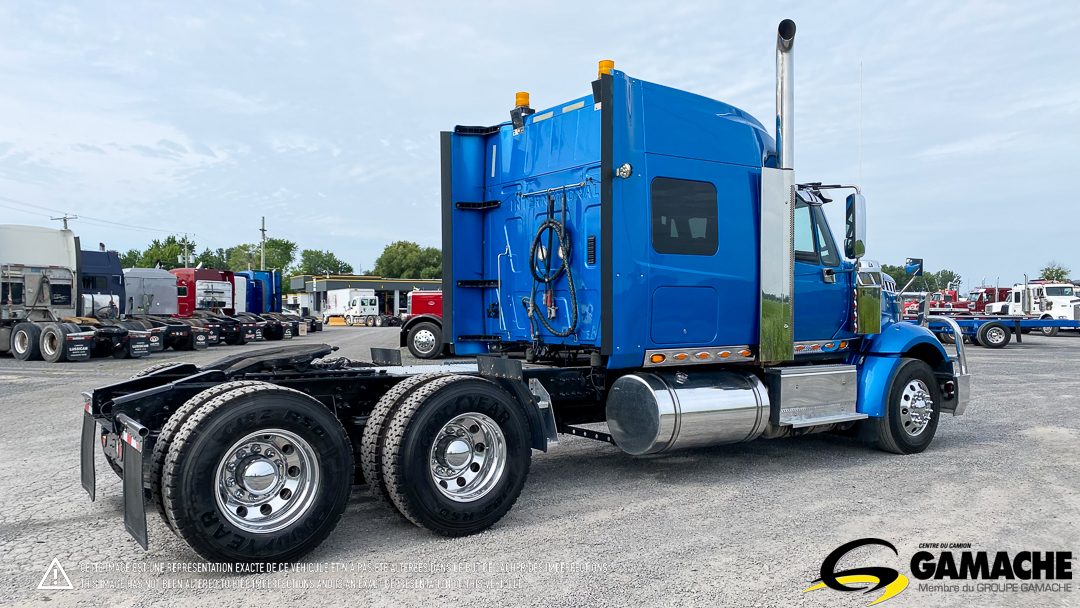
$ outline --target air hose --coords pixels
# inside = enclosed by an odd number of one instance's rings
[[[553,204],[549,196],[549,208],[548,217],[538,228],[530,250],[530,270],[534,280],[530,298],[526,306],[530,319],[538,318],[543,326],[555,337],[568,337],[574,334],[578,323],[578,310],[575,287],[570,266],[571,244],[565,223],[566,215],[566,195],[564,190],[562,202],[562,221],[555,220]],[[554,329],[548,321],[549,316],[553,318],[554,283],[565,271],[570,298],[571,318],[569,327],[562,331]],[[548,235],[548,242],[543,257],[543,271],[539,268],[537,257],[542,247],[541,241],[546,231]],[[544,287],[546,301],[541,305],[544,309],[542,314],[537,303],[537,291],[542,283]],[[553,270],[552,263],[556,244],[561,264]]]

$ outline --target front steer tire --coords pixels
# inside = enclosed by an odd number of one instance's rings
[[[318,546],[337,525],[347,505],[354,475],[352,449],[346,430],[328,408],[308,395],[279,386],[264,384],[231,390],[202,404],[183,424],[174,437],[165,460],[162,482],[164,510],[174,530],[202,557],[212,562],[285,562],[297,560]],[[244,498],[252,507],[225,512],[234,490],[241,490],[240,483],[250,492]],[[261,490],[269,490],[261,504],[251,496]],[[273,454],[266,456],[266,448],[277,446]],[[278,473],[268,473],[262,463]],[[240,471],[254,471],[250,477]]]
[[[924,451],[931,443],[936,433],[943,399],[935,376],[931,368],[924,361],[911,358],[903,358],[894,376],[888,392],[884,416],[872,419],[876,425],[877,447],[881,450],[897,454],[912,454]],[[929,399],[932,412],[928,421],[918,430],[919,425],[913,423],[911,417],[915,412],[911,405],[920,406],[919,399],[913,394],[921,390]]]
[[[430,322],[421,322],[410,329],[406,340],[409,351],[416,357],[420,359],[431,359],[441,356],[443,348],[441,328]]]
[[[401,514],[417,525],[443,536],[456,537],[473,534],[491,527],[509,511],[522,491],[531,463],[531,432],[528,418],[519,403],[505,391],[490,381],[468,376],[450,376],[436,379],[415,390],[399,405],[390,422],[382,451],[383,475],[390,498]],[[445,445],[447,429],[463,418],[471,429],[461,438],[471,444],[459,482],[471,476],[466,471],[471,470],[481,482],[474,486],[473,481],[457,484],[451,479],[446,491],[476,491],[471,495],[460,494],[455,501],[436,485],[433,458],[439,458],[436,446]],[[477,437],[497,437],[502,443],[480,446]],[[476,420],[486,425],[483,430],[470,420]],[[499,463],[503,466],[489,468],[489,463]]]

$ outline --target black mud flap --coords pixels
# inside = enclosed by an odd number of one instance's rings
[[[70,333],[65,336],[64,347],[64,356],[66,360],[72,362],[89,360],[92,352],[94,331],[86,332]]]
[[[84,412],[81,435],[80,458],[82,487],[88,492],[92,502],[96,500],[96,485],[95,454],[97,434],[97,424],[90,412],[90,406],[88,403]]]
[[[192,341],[193,349],[198,350],[204,350],[208,348],[210,340],[209,335],[210,337],[209,331],[204,328],[200,328],[192,327]]]
[[[128,343],[127,347],[129,356],[133,358],[138,358],[148,356],[151,352],[151,332],[147,331],[143,331],[129,330]]]
[[[145,551],[148,547],[148,539],[145,509],[145,498],[143,480],[143,451],[147,445],[148,429],[124,414],[119,414],[116,419],[125,426],[121,434],[122,445],[124,525],[126,529]]]
[[[164,348],[164,336],[165,332],[164,328],[154,328],[150,330],[149,343],[149,348],[150,352],[161,352]]]

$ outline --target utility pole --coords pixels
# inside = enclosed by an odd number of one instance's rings
[[[263,215],[262,220],[261,234],[262,232],[260,251],[261,249],[261,255],[260,270],[265,272],[265,247],[266,239],[265,218]]]
[[[55,217],[50,220],[62,220],[63,224],[63,229],[66,230],[68,229],[68,220],[78,219],[78,216],[69,216],[65,214],[61,217]]]

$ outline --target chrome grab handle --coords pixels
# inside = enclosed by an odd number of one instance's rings
[[[958,361],[960,366],[960,374],[967,374],[968,372],[966,360],[966,356],[962,332],[955,320],[947,316],[933,315],[929,315],[925,317],[927,322],[932,321],[945,323],[949,325],[954,335]]]

